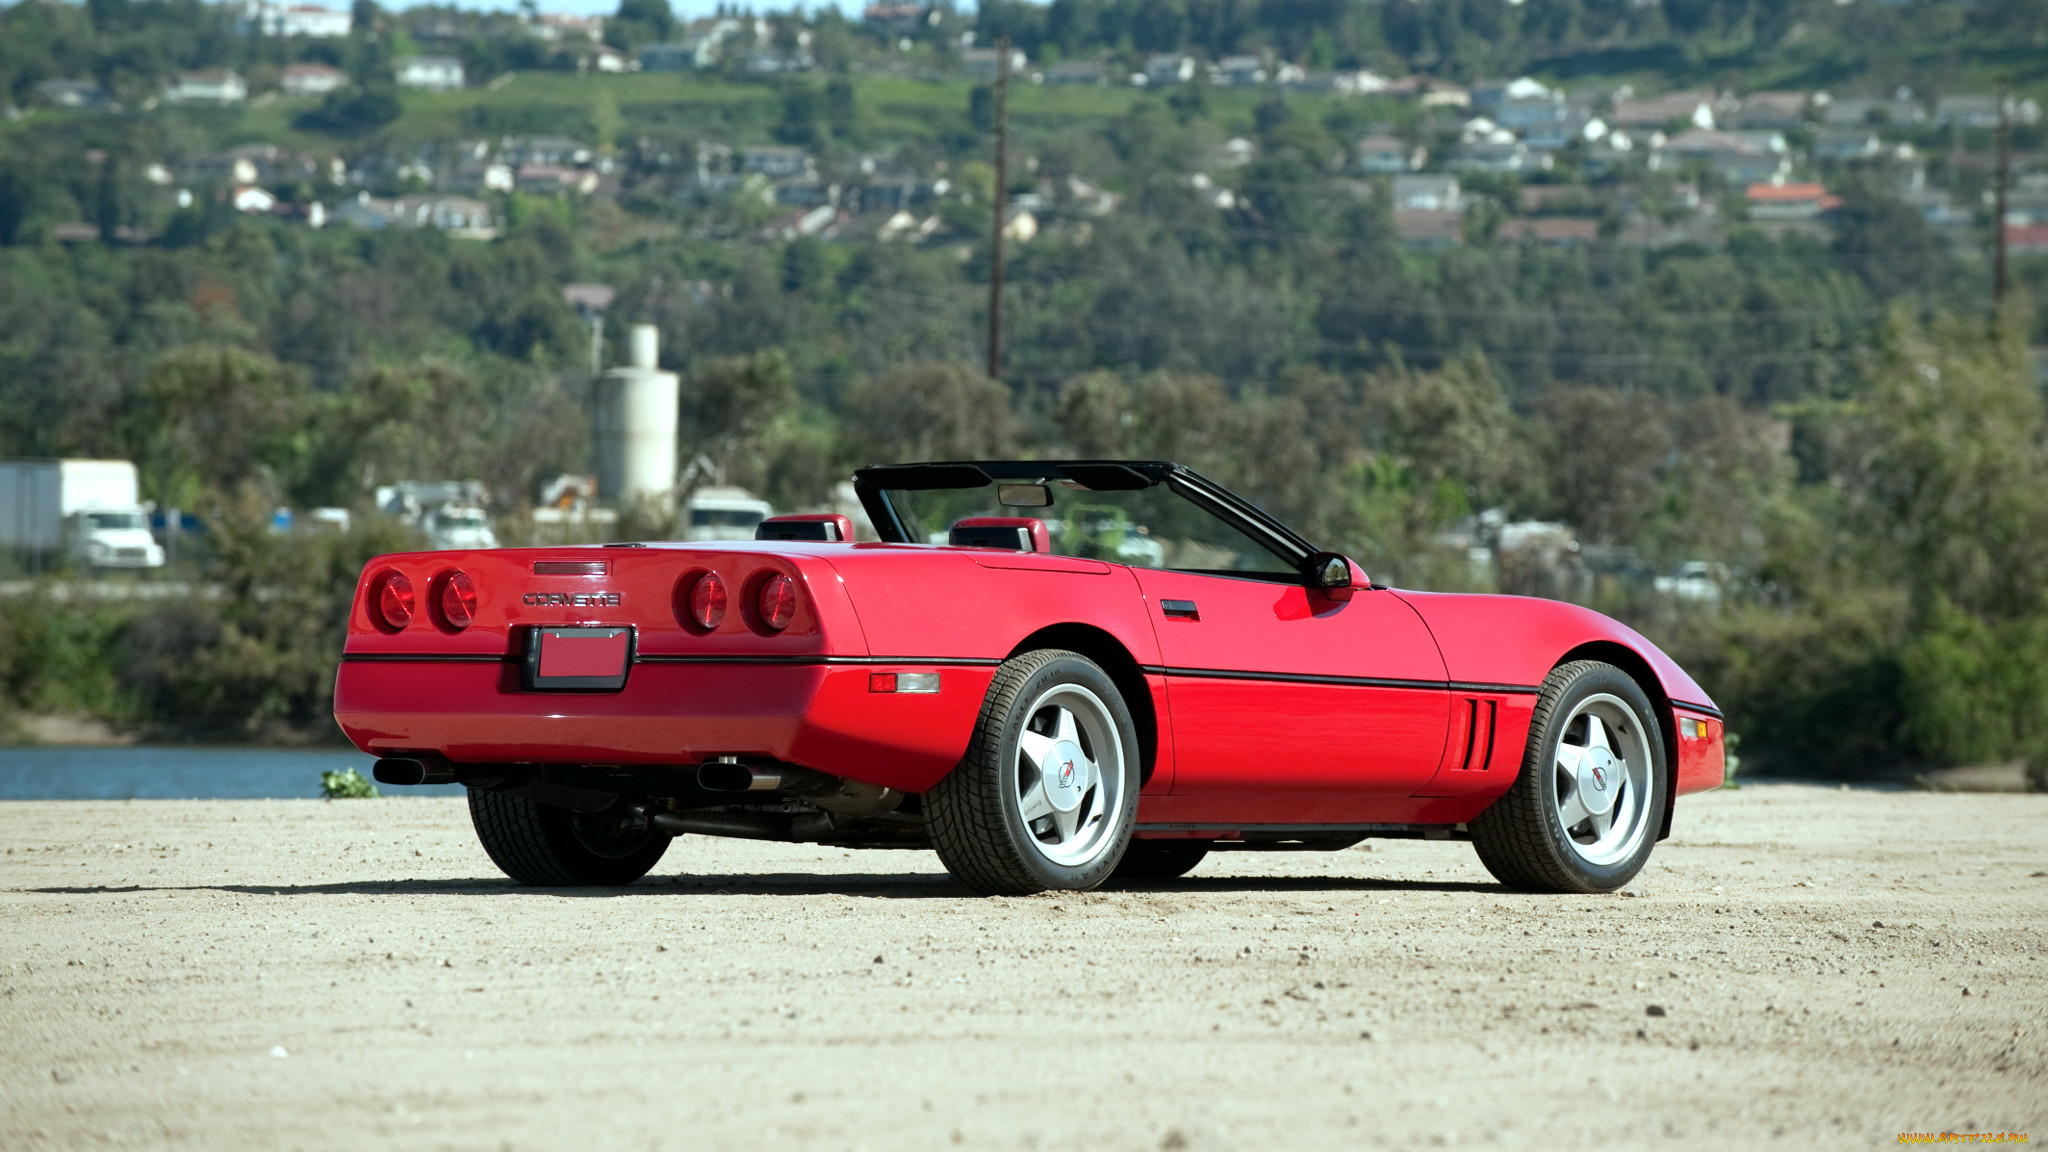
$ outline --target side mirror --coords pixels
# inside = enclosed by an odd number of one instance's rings
[[[1350,561],[1341,554],[1330,552],[1319,552],[1312,556],[1306,565],[1309,586],[1320,590],[1334,599],[1348,599],[1355,586]]]

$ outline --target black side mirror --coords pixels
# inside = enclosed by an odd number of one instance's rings
[[[1306,564],[1308,584],[1336,598],[1347,598],[1354,587],[1351,564],[1343,555],[1332,552],[1320,552],[1313,555]]]

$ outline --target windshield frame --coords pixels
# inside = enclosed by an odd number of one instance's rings
[[[888,490],[965,490],[991,486],[1001,481],[1069,480],[1095,490],[1137,490],[1162,485],[1279,558],[1291,572],[1304,573],[1318,548],[1273,516],[1221,485],[1184,466],[1167,461],[1071,460],[1063,461],[995,461],[915,463],[869,466],[854,472],[855,490],[883,542],[915,543],[888,496]]]

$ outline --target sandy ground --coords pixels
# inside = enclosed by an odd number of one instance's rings
[[[1630,897],[1528,897],[1497,888],[1462,843],[1386,842],[1334,854],[1214,855],[1186,881],[1144,889],[1022,899],[974,899],[948,882],[930,853],[845,851],[683,838],[642,884],[609,894],[521,891],[499,877],[474,842],[461,801],[0,803],[0,1148],[901,1148],[1148,1149],[1427,1147],[1479,1144],[1588,1148],[1896,1145],[1900,1132],[2011,1131],[2048,1141],[2048,796],[1915,794],[1756,785],[1681,801],[1679,825]]]

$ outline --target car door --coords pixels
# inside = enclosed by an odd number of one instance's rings
[[[1166,813],[1173,822],[1304,824],[1368,822],[1388,798],[1411,796],[1433,776],[1443,757],[1450,706],[1444,662],[1425,625],[1411,607],[1390,592],[1358,586],[1342,599],[1294,582],[1142,568],[1136,572],[1160,642],[1173,736],[1174,778]]]

